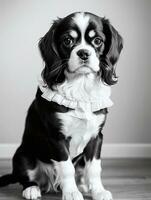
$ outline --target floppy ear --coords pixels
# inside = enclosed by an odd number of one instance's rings
[[[51,88],[55,83],[56,81],[56,77],[59,78],[58,76],[59,70],[60,70],[58,66],[61,64],[61,60],[59,55],[57,49],[55,42],[55,32],[58,25],[61,20],[62,19],[55,20],[52,26],[48,32],[40,39],[39,43],[39,47],[41,55],[45,63],[45,67],[43,71],[42,72],[42,76],[47,85]]]
[[[103,31],[105,35],[106,39],[105,44],[105,48],[103,54],[103,55],[101,58],[101,63],[102,75],[101,73],[102,78],[108,85],[112,85],[116,83],[117,82],[117,78],[115,70],[115,65],[119,57],[121,51],[123,47],[123,40],[122,38],[117,31],[110,23],[109,21],[103,18],[102,20],[103,24]]]

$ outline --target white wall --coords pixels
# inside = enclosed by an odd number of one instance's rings
[[[56,0],[47,0],[43,1],[37,0],[1,0],[0,3],[0,143],[19,143],[21,139],[24,126],[24,121],[28,107],[35,95],[37,84],[37,77],[43,68],[43,64],[38,51],[37,44],[40,37],[44,35],[49,28],[53,19],[55,19],[57,16],[62,17],[74,11],[89,11],[97,14],[101,16],[105,16],[110,19],[111,23],[119,30],[124,39],[124,49],[117,66],[117,70],[119,77],[119,83],[113,87],[112,98],[115,104],[110,110],[106,126],[104,130],[105,143],[151,143],[151,109],[151,77],[150,79],[151,71],[150,61],[151,51],[151,31],[149,18],[151,19],[151,0],[96,0],[77,0],[73,1],[69,0],[64,1]]]

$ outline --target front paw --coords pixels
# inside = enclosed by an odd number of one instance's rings
[[[63,195],[62,200],[84,200],[82,195],[80,191],[79,193],[78,189],[77,191],[69,192],[63,192]]]
[[[104,189],[102,191],[98,192],[94,193],[96,192],[92,193],[92,196],[93,200],[113,200],[111,192]]]
[[[37,186],[31,186],[29,187],[24,190],[23,191],[22,195],[24,198],[30,200],[28,199],[32,200],[35,200],[41,197],[41,195],[40,188]]]

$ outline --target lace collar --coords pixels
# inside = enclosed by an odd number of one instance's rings
[[[88,74],[90,75],[85,75],[74,78],[76,79],[69,80],[71,79],[66,79],[64,83],[56,85],[52,90],[44,83],[43,79],[39,79],[39,88],[41,89],[42,93],[42,97],[49,101],[52,101],[64,106],[70,108],[84,112],[89,110],[89,112],[94,112],[104,108],[112,107],[113,103],[110,98],[111,92],[111,87],[107,85],[104,84],[101,80],[96,78],[93,74]]]

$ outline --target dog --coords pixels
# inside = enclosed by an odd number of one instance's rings
[[[62,200],[83,200],[82,192],[90,192],[94,200],[112,200],[112,194],[108,191],[104,189],[101,179],[101,150],[103,139],[102,130],[106,120],[108,109],[113,104],[110,98],[112,85],[118,82],[115,70],[115,66],[123,47],[123,39],[114,27],[110,24],[109,20],[87,12],[77,12],[71,14],[64,18],[59,18],[55,20],[50,29],[39,41],[39,47],[42,58],[45,64],[45,66],[42,72],[35,98],[30,107],[26,119],[25,128],[21,144],[14,155],[13,160],[13,169],[11,174],[4,175],[0,179],[0,187],[19,182],[23,187],[22,196],[27,199],[35,199],[40,198],[42,192],[57,191],[62,191]],[[80,174],[76,176],[76,171]]]

